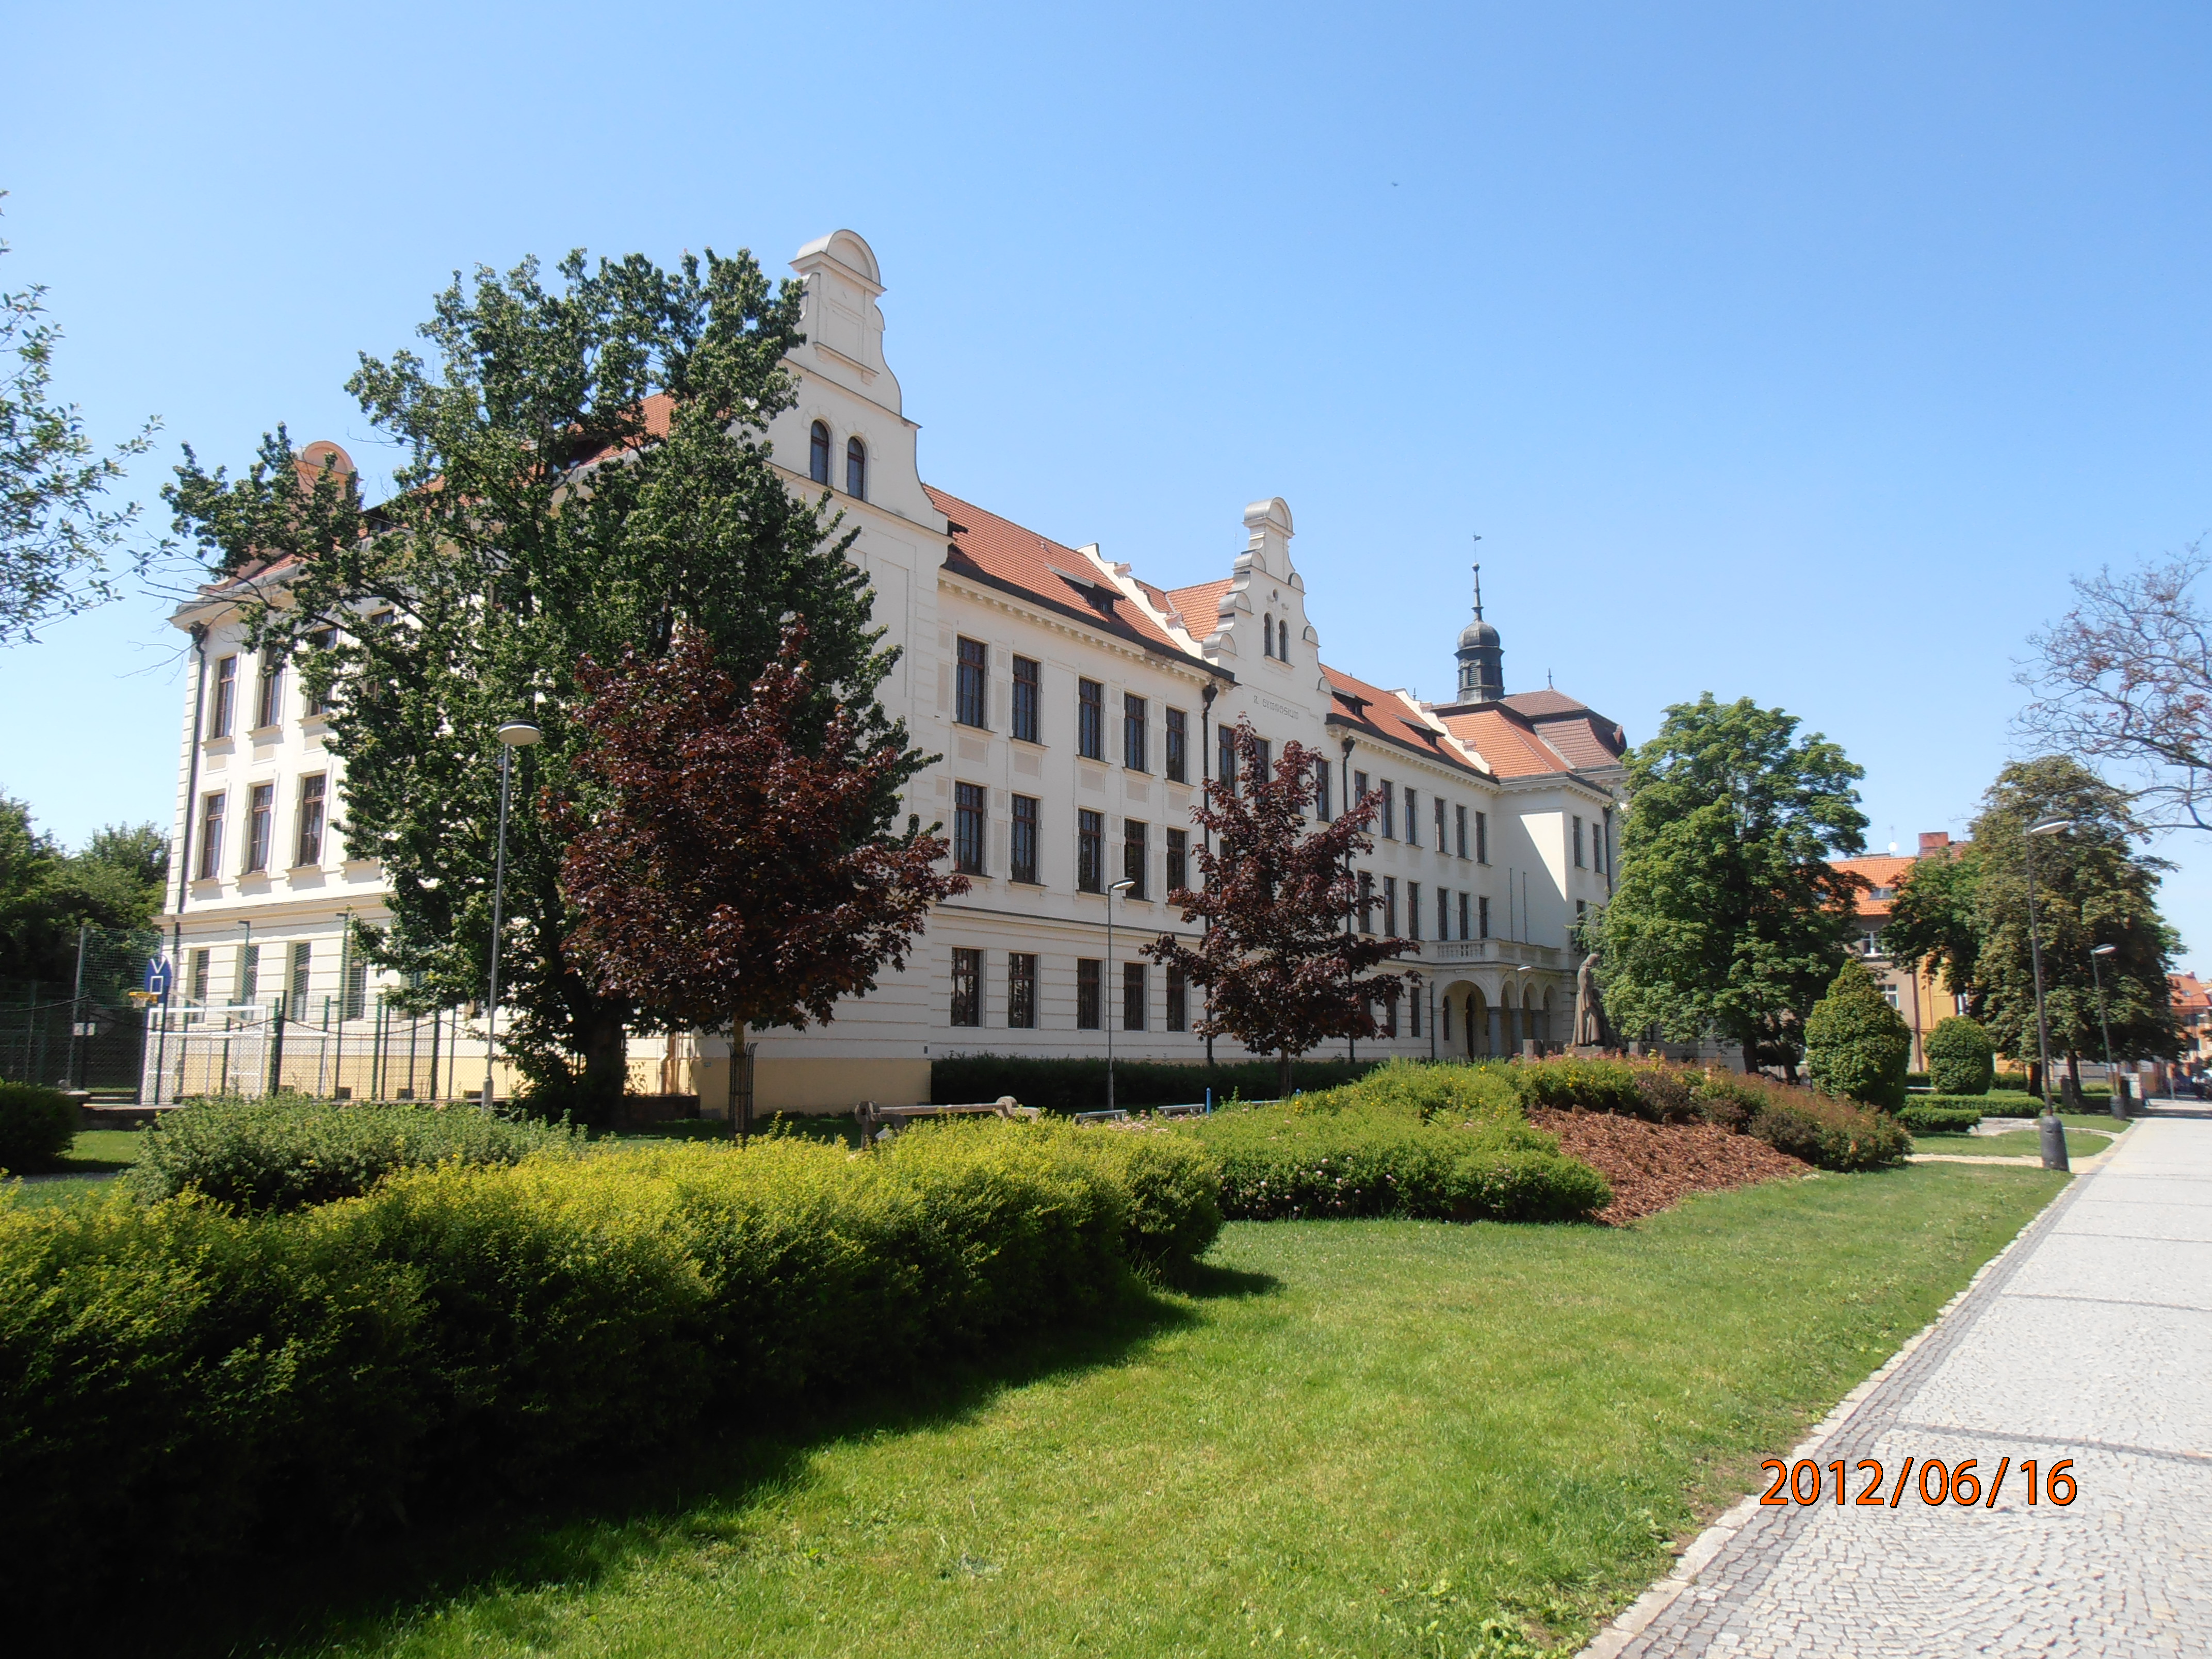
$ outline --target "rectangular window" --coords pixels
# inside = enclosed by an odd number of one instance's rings
[[[1899,1000],[1898,988],[1893,984],[1886,984],[1882,988],[1883,996],[1890,1007],[1894,1010],[1899,1006]]]
[[[1491,937],[1491,898],[1485,895],[1479,899],[1478,908],[1479,937],[1486,939]]]
[[[189,1001],[196,1005],[205,1006],[210,988],[211,970],[211,949],[199,948],[191,952],[188,990]]]
[[[1122,967],[1122,1024],[1124,1031],[1144,1031],[1146,1028],[1147,1002],[1146,965],[1141,963],[1127,963]]]
[[[368,963],[356,954],[351,957],[344,973],[342,991],[340,1020],[358,1020],[367,1016],[367,992]]]
[[[257,999],[258,988],[258,967],[260,945],[249,944],[240,946],[237,955],[234,1002],[240,1005],[250,1004]]]
[[[1036,1025],[1036,957],[1033,953],[1010,953],[1008,960],[1007,1023],[1009,1029],[1034,1029]]]
[[[1398,934],[1398,881],[1395,876],[1385,876],[1383,881],[1384,935],[1395,938]]]
[[[1441,854],[1447,853],[1447,821],[1446,803],[1440,796],[1433,801],[1436,836],[1436,850]]]
[[[1487,864],[1486,814],[1478,811],[1475,815],[1476,838],[1475,859],[1478,863]]]
[[[1586,902],[1578,898],[1576,902],[1576,915],[1577,923],[1581,922],[1585,919],[1587,908]]]
[[[1373,877],[1370,872],[1361,871],[1358,875],[1358,903],[1361,932],[1370,933],[1375,932],[1375,904]]]
[[[1391,781],[1381,781],[1379,787],[1382,799],[1378,820],[1380,835],[1385,839],[1395,839],[1395,787]]]
[[[1394,1039],[1398,1036],[1398,1024],[1397,999],[1389,999],[1384,1003],[1382,1012],[1382,1033],[1385,1037]]]
[[[1272,744],[1269,740],[1255,739],[1250,763],[1247,769],[1247,781],[1255,788],[1267,781],[1272,776]]]
[[[1181,830],[1170,830],[1166,832],[1166,890],[1169,894],[1188,887],[1188,831]]]
[[[1572,843],[1573,862],[1577,868],[1584,867],[1583,834],[1583,821],[1578,815],[1572,817]]]
[[[1082,757],[1093,760],[1103,760],[1103,684],[1090,679],[1079,679],[1079,751]]]
[[[1123,741],[1125,769],[1140,772],[1148,771],[1148,724],[1147,699],[1125,691]]]
[[[223,738],[232,735],[236,709],[238,659],[234,655],[222,658],[217,662],[210,714],[208,735],[210,738]]]
[[[272,727],[281,725],[283,664],[282,657],[269,650],[264,650],[261,656],[258,681],[254,725],[257,729]]]
[[[337,631],[330,627],[313,630],[307,636],[307,643],[318,653],[325,653],[334,648],[337,641]],[[329,711],[328,699],[308,691],[303,694],[303,714],[311,717],[323,715]]]
[[[1184,711],[1169,708],[1164,712],[1164,761],[1165,775],[1171,781],[1188,782],[1187,756],[1187,716]]]
[[[1147,897],[1146,876],[1148,848],[1148,824],[1136,820],[1126,820],[1121,878],[1133,883],[1127,896],[1135,900]]]
[[[1232,728],[1224,725],[1218,731],[1216,776],[1222,785],[1224,793],[1232,796],[1237,793],[1237,753],[1235,735]]]
[[[986,708],[988,648],[984,643],[961,636],[957,641],[956,723],[979,728],[987,726]]]
[[[313,775],[301,780],[298,809],[295,867],[311,867],[321,865],[326,809],[326,777],[323,775]]]
[[[1037,884],[1040,801],[1036,798],[1016,795],[1012,798],[1012,830],[1010,849],[1010,878],[1017,883]]]
[[[1422,1016],[1421,989],[1418,980],[1408,983],[1406,994],[1409,1019],[1409,1036],[1418,1040],[1422,1035],[1421,1023]]]
[[[1437,892],[1437,916],[1436,932],[1438,940],[1447,940],[1450,939],[1449,892],[1440,887]],[[1461,937],[1465,938],[1465,930],[1463,923]],[[1464,910],[1464,895],[1461,903]]]
[[[226,799],[226,792],[216,792],[204,797],[201,817],[199,855],[196,872],[198,879],[205,880],[218,878],[221,869]]]
[[[1468,809],[1463,804],[1455,806],[1455,814],[1456,835],[1456,855],[1463,860],[1469,856],[1468,826]]]
[[[984,833],[987,793],[984,787],[957,781],[955,785],[954,862],[956,869],[964,874],[984,874]]]
[[[272,848],[274,785],[270,784],[251,785],[249,795],[249,811],[242,873],[257,873],[267,872]]]
[[[1317,820],[1324,823],[1331,821],[1331,785],[1333,769],[1327,757],[1317,757],[1315,763],[1315,807]]]
[[[981,953],[979,950],[955,947],[952,953],[950,1024],[955,1027],[976,1027],[981,1025]]]
[[[1421,919],[1420,884],[1408,881],[1407,890],[1407,909],[1408,920],[1408,937],[1417,940],[1420,939]]]
[[[1609,813],[1593,827],[1593,839],[1595,868],[1599,873],[1607,873],[1610,866],[1610,853],[1609,840],[1611,819]]]
[[[1100,811],[1079,808],[1078,888],[1082,892],[1097,893],[1103,891],[1103,816]]]
[[[1188,1030],[1188,993],[1184,969],[1176,966],[1170,966],[1166,970],[1166,993],[1165,1028],[1169,1032],[1180,1033]]]
[[[312,960],[312,943],[305,940],[294,942],[290,947],[289,980],[288,1002],[289,1016],[294,1019],[302,1021],[307,1018]]]
[[[1079,1030],[1101,1030],[1102,964],[1098,959],[1079,959],[1077,965],[1076,1024]]]
[[[1041,665],[1034,660],[1016,655],[1012,660],[1013,678],[1012,704],[1012,737],[1031,743],[1042,742],[1039,732],[1040,689]]]
[[[1417,807],[1417,792],[1410,787],[1405,791],[1403,806],[1404,841],[1417,850],[1419,845],[1419,829]]]
[[[1356,771],[1352,775],[1352,786],[1346,805],[1348,809],[1355,809],[1367,801],[1370,793],[1368,775],[1364,772]]]

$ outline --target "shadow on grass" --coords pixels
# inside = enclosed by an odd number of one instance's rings
[[[749,1406],[716,1407],[728,1426],[704,1431],[653,1457],[565,1471],[558,1495],[532,1498],[483,1494],[467,1508],[428,1517],[401,1533],[355,1537],[271,1554],[156,1590],[124,1583],[70,1609],[64,1633],[76,1655],[155,1655],[194,1659],[241,1654],[317,1653],[380,1641],[420,1608],[490,1590],[583,1589],[618,1576],[642,1554],[653,1552],[703,1504],[732,1510],[800,1479],[811,1455],[832,1446],[961,1423],[984,1413],[1006,1390],[1121,1364],[1157,1338],[1202,1320],[1191,1301],[1269,1295],[1280,1286],[1272,1275],[1201,1266],[1177,1280],[1181,1298],[1133,1283],[1115,1305],[1081,1323],[1012,1344],[993,1356],[941,1363],[927,1376],[902,1387],[861,1387],[836,1398],[791,1400],[740,1420]]]

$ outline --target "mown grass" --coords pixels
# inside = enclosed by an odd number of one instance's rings
[[[575,1494],[568,1508],[290,1570],[251,1625],[166,1608],[166,1650],[456,1659],[464,1655],[662,1656],[1221,1655],[1253,1647],[1305,1655],[1490,1656],[1577,1643],[1667,1567],[1669,1540],[1685,1538],[1932,1314],[2061,1187],[2063,1176],[1994,1166],[1925,1165],[1870,1175],[1812,1177],[1700,1198],[1630,1229],[1366,1221],[1232,1224],[1197,1283],[1142,1298],[1114,1323],[1009,1357],[996,1376],[952,1376],[916,1396],[848,1401],[764,1419],[620,1488]]]
[[[1990,1157],[2022,1157],[2040,1155],[2040,1136],[2036,1130],[2015,1130],[1993,1135],[1971,1134],[1914,1134],[1912,1151],[1917,1153]],[[2091,1157],[2112,1149],[2116,1136],[2069,1127],[2065,1138],[2069,1160]]]
[[[81,1130],[58,1165],[61,1177],[25,1181],[10,1180],[2,1184],[16,1194],[16,1200],[28,1208],[70,1202],[86,1194],[105,1191],[115,1174],[136,1163],[142,1143],[136,1130]]]

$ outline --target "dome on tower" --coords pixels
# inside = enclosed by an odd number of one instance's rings
[[[1497,647],[1501,642],[1498,630],[1478,614],[1459,636],[1459,646],[1461,649]]]
[[[1494,702],[1504,696],[1502,666],[1502,644],[1498,631],[1484,619],[1480,582],[1480,564],[1474,567],[1474,617],[1460,635],[1455,654],[1457,660],[1456,697],[1461,703]]]

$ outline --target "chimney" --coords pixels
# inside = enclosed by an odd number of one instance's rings
[[[1951,836],[1948,831],[1919,832],[1917,857],[1923,859],[1948,853],[1951,846]]]

